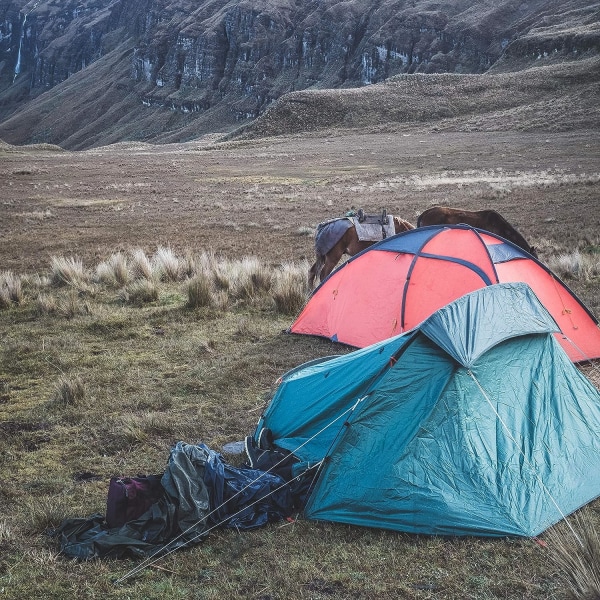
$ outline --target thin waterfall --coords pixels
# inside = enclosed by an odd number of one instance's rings
[[[24,14],[20,37],[16,65],[15,63],[13,82],[14,83],[16,79],[20,72],[21,66],[21,53],[23,41],[25,34],[26,28],[27,14]]]

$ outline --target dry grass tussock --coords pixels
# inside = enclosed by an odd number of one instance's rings
[[[142,249],[134,249],[131,254],[130,269],[131,267],[131,274],[134,279],[144,278],[151,281],[155,275],[153,269],[151,260]]]
[[[56,384],[54,392],[51,399],[52,404],[64,406],[76,406],[81,404],[85,397],[85,385],[80,377],[69,377],[63,375]]]
[[[95,281],[113,287],[123,287],[132,282],[137,280],[173,282],[182,281],[190,277],[197,269],[194,257],[188,253],[183,256],[179,256],[169,247],[160,246],[153,256],[148,256],[143,249],[135,249],[127,254],[122,252],[114,253],[96,267]]]
[[[583,509],[569,519],[570,527],[564,522],[551,528],[546,534],[549,547],[551,561],[557,568],[567,588],[569,596],[572,600],[598,600],[600,596],[600,536],[589,509]]]
[[[596,278],[600,277],[600,253],[588,254],[577,250],[573,252],[565,253],[551,257],[548,261],[548,267],[561,278],[582,280],[588,282]]]
[[[156,282],[152,279],[138,279],[133,281],[128,285],[121,289],[118,296],[122,302],[137,305],[141,305],[158,301],[159,297],[159,288]]]
[[[33,301],[38,315],[56,315],[70,319],[77,315],[93,314],[92,296],[102,290],[117,290],[116,299],[122,303],[141,306],[161,301],[161,288],[167,285],[183,283],[182,292],[187,299],[187,307],[192,309],[204,307],[225,310],[239,303],[248,303],[265,308],[269,303],[278,313],[292,315],[301,310],[310,292],[306,284],[307,261],[297,264],[288,263],[273,267],[254,257],[244,257],[235,260],[219,257],[210,252],[177,254],[169,247],[159,247],[153,255],[147,255],[143,249],[114,253],[89,270],[78,257],[52,257],[49,274],[20,276],[8,271],[0,272],[0,310]],[[600,278],[600,247],[596,241],[568,253],[554,254],[549,248],[545,253],[547,266],[561,278],[575,280],[582,283],[597,282]],[[67,293],[57,293],[62,288],[66,288]],[[55,288],[56,293],[51,293],[49,288]]]
[[[120,431],[126,438],[128,443],[132,445],[144,443],[154,436],[165,436],[169,437],[175,433],[176,426],[167,414],[163,412],[152,411],[139,415],[132,414],[123,416]]]
[[[46,533],[60,525],[65,519],[69,517],[69,505],[68,500],[63,497],[49,496],[41,497],[37,497],[25,502],[25,516],[23,525],[26,531],[33,533]]]
[[[160,280],[174,282],[183,279],[187,271],[185,263],[180,256],[179,258],[172,249],[168,247],[159,247],[153,259],[153,269]]]
[[[53,256],[51,259],[51,280],[52,284],[57,286],[68,285],[82,290],[91,280],[90,273],[84,267],[82,260],[76,257],[61,257]]]
[[[41,316],[44,315],[49,315],[56,314],[58,309],[57,304],[56,298],[53,294],[40,293],[37,298],[35,306],[37,314]]]
[[[14,534],[11,527],[6,520],[0,520],[0,544],[7,544],[14,539]]]
[[[226,261],[220,264],[218,269],[220,282],[222,286],[224,278],[227,282],[224,286],[229,292],[232,299],[237,300],[250,300],[263,293],[269,291],[272,285],[271,269],[255,257],[244,257],[240,260],[234,260]]]
[[[308,261],[298,265],[286,263],[278,270],[274,285],[273,296],[277,312],[288,315],[294,315],[300,312],[306,301],[307,297],[307,289],[306,274],[308,270]]]
[[[191,279],[190,279],[187,285],[187,306],[191,308],[209,307],[217,305],[216,295],[217,291],[213,289],[213,279],[209,273],[202,272]]]
[[[245,257],[240,260],[218,260],[208,255],[203,255],[198,264],[200,269],[194,277],[187,282],[188,307],[194,308],[205,307],[214,307],[222,310],[238,302],[259,303],[271,296],[276,310],[286,314],[291,314],[301,308],[306,300],[308,293],[306,278],[308,267],[305,262],[298,266],[286,263],[274,269],[268,266],[255,257]]]
[[[178,255],[170,247],[160,247],[150,256],[142,249],[113,253],[94,267],[88,269],[78,257],[52,257],[49,274],[23,277],[8,272],[0,273],[0,310],[18,304],[33,302],[38,315],[55,315],[70,319],[78,315],[93,314],[93,296],[105,290],[117,290],[115,299],[122,303],[138,306],[159,302],[166,286],[182,283],[187,306],[192,309],[204,307],[226,310],[239,303],[266,307],[270,304],[276,311],[285,314],[292,314],[302,307],[310,293],[305,281],[308,268],[306,261],[298,265],[288,263],[275,267],[268,265],[256,257],[247,256],[235,260],[219,257],[210,252]]]
[[[126,285],[130,279],[130,271],[127,258],[123,253],[118,252],[110,256],[107,260],[100,263],[96,269],[96,279],[101,282],[110,285],[121,287]]]
[[[64,294],[58,298],[56,304],[56,313],[68,319],[71,319],[79,315],[87,315],[92,314],[93,311],[91,303],[75,289],[70,289],[65,296]]]
[[[0,308],[8,308],[12,305],[17,304],[21,304],[23,300],[23,290],[21,278],[10,271],[0,272]]]
[[[63,293],[55,293],[39,292],[34,301],[34,307],[35,311],[38,316],[58,316],[67,319],[72,319],[78,316],[89,315],[93,314],[93,304],[84,293],[75,289],[69,288]]]
[[[185,281],[200,273],[207,272],[214,272],[220,269],[230,269],[229,262],[217,258],[214,254],[203,252],[197,256],[189,252],[179,255],[169,246],[159,246],[154,254],[150,256],[143,250],[139,248],[132,250],[128,253],[118,252],[110,256],[96,267],[95,281],[108,286],[117,287],[123,287],[132,282],[139,280],[170,283]]]

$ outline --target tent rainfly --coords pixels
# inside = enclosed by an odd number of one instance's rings
[[[600,495],[600,394],[570,360],[555,338],[558,326],[526,283],[493,284],[468,294],[439,310],[411,331],[345,355],[313,361],[286,374],[252,435],[258,441],[264,428],[270,429],[276,446],[293,452],[302,464],[320,464],[319,476],[304,509],[308,518],[427,534],[493,536],[534,536]]]
[[[522,249],[494,234],[463,225],[422,227],[387,238],[355,256],[337,269],[316,289],[298,317],[289,329],[290,333],[316,335],[361,348],[407,331],[416,326],[435,311],[463,295],[485,286],[519,281],[527,283],[558,324],[561,333],[556,334],[573,363],[600,357],[600,330],[597,320],[568,287],[544,265]]]

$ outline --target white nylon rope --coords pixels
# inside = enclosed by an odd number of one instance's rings
[[[581,355],[583,357],[581,361],[577,362],[585,362],[589,363],[593,371],[598,369],[595,364],[592,358],[583,351],[570,337],[562,332],[558,332],[562,335],[563,339],[570,343],[570,345],[578,351]]]
[[[211,511],[206,515],[177,536],[164,545],[123,576],[115,581],[114,584],[118,585],[144,569],[153,565],[183,546],[179,546],[170,550],[164,554],[160,553],[197,526],[203,519],[207,519],[213,514],[247,489],[286,460],[288,455],[276,463],[268,470],[263,472],[255,479],[249,483],[232,496]],[[356,406],[367,396],[365,395],[357,400],[354,405],[339,415],[311,437],[306,440],[291,452],[293,454],[320,435],[339,420],[355,410]],[[234,514],[228,516],[226,520],[228,520],[267,497],[293,482],[296,478],[294,478],[251,504],[244,507]],[[187,544],[204,535],[223,524],[225,519],[197,535],[186,543]],[[320,468],[323,462],[322,460],[307,469],[307,471],[316,467]]]
[[[525,460],[531,466],[535,467],[536,465],[530,462],[528,458],[520,447],[517,441],[508,427],[492,403],[486,392],[470,369],[466,373],[471,377],[494,412],[500,423],[507,433],[509,437]],[[567,519],[567,518],[550,492],[534,469],[535,477],[556,508],[578,542],[584,548],[584,544],[573,528]]]
[[[222,521],[199,533],[190,539],[186,541],[184,545],[172,548],[163,554],[157,555],[176,541],[188,531],[196,526],[194,525],[184,532],[166,544],[125,575],[114,582],[116,586],[142,570],[150,567],[167,557],[176,551],[183,548],[197,539],[209,534],[213,530],[221,526],[224,522],[240,514],[249,508],[269,497],[301,477],[297,476],[289,481],[285,482],[277,488],[271,491],[266,495],[243,507]],[[303,474],[320,466],[323,461],[319,461],[306,469]],[[233,496],[222,504],[225,504],[236,496]],[[258,481],[266,472],[264,473],[254,481]]]

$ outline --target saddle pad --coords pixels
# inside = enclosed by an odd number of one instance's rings
[[[360,223],[358,219],[354,217],[352,218],[357,234],[359,241],[379,241],[383,239],[395,235],[395,230],[392,215],[387,215],[387,223],[382,228],[382,224]],[[383,231],[385,231],[385,236],[383,235]]]
[[[327,254],[337,243],[348,229],[353,226],[352,220],[348,218],[339,218],[324,222],[323,222],[318,225],[315,237],[315,248],[316,252],[323,256]]]

